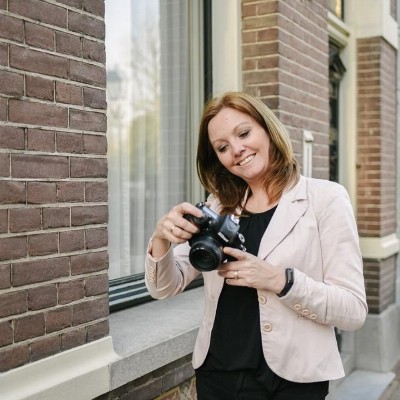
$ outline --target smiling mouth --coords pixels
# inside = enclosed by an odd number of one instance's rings
[[[245,158],[245,159],[238,163],[239,166],[243,166],[249,163],[255,156],[255,154],[253,154],[249,156]]]

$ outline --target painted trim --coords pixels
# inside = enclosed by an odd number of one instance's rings
[[[91,399],[109,391],[110,391],[110,379],[109,364],[119,358],[114,351],[111,336],[104,338],[15,369],[4,373],[0,375],[1,398],[9,400],[84,400]]]
[[[399,239],[395,233],[394,233],[384,237],[360,237],[360,245],[361,251],[363,258],[370,259],[377,259],[379,260],[386,259],[398,253],[400,249],[400,243]]]

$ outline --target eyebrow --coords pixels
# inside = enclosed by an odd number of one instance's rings
[[[243,125],[248,125],[251,123],[247,122],[240,122],[239,124],[234,127],[234,132],[240,130]],[[214,142],[215,143],[219,141],[224,141],[224,139],[216,139],[215,141],[211,142],[211,145],[214,146]]]

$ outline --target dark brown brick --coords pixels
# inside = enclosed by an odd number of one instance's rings
[[[18,342],[37,337],[43,336],[45,333],[45,321],[44,314],[40,313],[40,314],[29,315],[15,320],[14,323],[14,328],[15,332],[14,334],[15,342]]]
[[[72,324],[72,308],[68,307],[62,307],[48,312],[46,318],[46,327],[47,333],[58,331],[70,327]]]
[[[95,272],[107,269],[108,267],[108,254],[105,250],[104,252],[98,252],[82,254],[71,256],[71,275],[85,274],[91,272]]]
[[[84,231],[80,230],[74,230],[70,231],[60,232],[60,253],[77,251],[84,249]]]
[[[57,185],[57,196],[59,202],[83,202],[85,198],[85,186],[84,182],[59,182]]]
[[[11,286],[11,264],[0,264],[0,289],[4,289],[12,287]],[[1,334],[0,336],[1,338]]]
[[[104,17],[105,10],[105,6],[104,1],[100,0],[82,0],[82,9],[87,12],[101,17]]]
[[[65,8],[38,0],[21,1],[19,0],[9,0],[9,11],[12,13],[23,16],[36,21],[41,22],[63,28],[67,28],[67,11]]]
[[[106,202],[108,198],[108,187],[107,182],[87,182],[85,188],[86,188],[85,193],[85,198],[87,202]]]
[[[68,26],[69,30],[80,33],[100,39],[105,39],[105,27],[104,22],[98,19],[92,17],[85,14],[70,11],[68,15]]]
[[[29,362],[29,348],[28,344],[22,344],[24,345],[10,347],[3,349],[5,350],[0,350],[0,372],[5,372],[9,370],[14,369],[23,365]]]
[[[65,153],[83,153],[83,137],[81,134],[71,133],[66,133],[58,132],[57,135],[57,151]]]
[[[3,209],[1,210],[0,211],[0,233],[7,233],[8,231],[8,210],[4,209]]]
[[[17,69],[62,78],[68,79],[68,59],[54,55],[45,53],[41,51],[38,51],[14,45],[10,45],[10,66]]]
[[[21,204],[21,203],[25,204],[26,202],[25,186],[25,182],[10,181],[2,181],[0,184],[0,203],[3,204]]]
[[[57,203],[57,190],[55,182],[27,182],[27,202],[30,204],[42,204]]]
[[[106,228],[99,228],[97,229],[90,229],[86,230],[86,234],[85,238],[86,242],[86,248],[89,249],[98,248],[107,246],[108,242],[108,232]]]
[[[16,262],[13,264],[12,277],[13,286],[18,286],[48,281],[50,280],[70,276],[69,258],[65,257],[60,258],[55,258],[31,261],[20,262]]]
[[[23,75],[18,73],[6,71],[4,70],[0,70],[0,93],[8,96],[15,97],[19,97],[23,96],[24,92],[24,80]],[[1,13],[0,15],[0,21],[1,19]]]
[[[21,258],[26,257],[27,253],[27,240],[25,236],[19,236],[17,237],[8,237],[0,239],[0,261],[7,260],[13,260]]]
[[[10,155],[5,153],[0,153],[0,177],[9,177],[10,175]]]
[[[108,293],[109,283],[108,275],[106,274],[102,274],[100,275],[94,275],[87,278],[86,277],[85,286],[85,293],[86,297],[94,296],[102,294]]]
[[[23,150],[25,147],[25,132],[23,128],[19,128],[10,126],[0,126],[0,148],[12,149],[19,150]]]
[[[101,132],[106,132],[107,126],[107,121],[106,114],[98,112],[94,112],[81,110],[77,110],[71,109],[69,116],[69,124],[72,129],[84,130],[88,131]]]
[[[37,98],[39,99],[53,101],[54,99],[54,82],[53,80],[35,76],[26,76],[26,95],[29,97]]]
[[[108,222],[108,210],[107,206],[83,206],[81,207],[72,207],[71,212],[71,220],[72,226],[78,226],[94,224],[102,224]]]
[[[27,291],[16,291],[18,292],[13,292],[2,294],[0,296],[0,318],[7,317],[14,315],[21,314],[27,311]]]
[[[56,82],[56,101],[63,103],[79,105],[83,105],[82,87],[75,85],[68,84],[61,82]]]
[[[88,107],[98,109],[106,109],[107,107],[106,94],[105,90],[86,87],[84,87],[83,90],[83,102],[85,107]]]
[[[6,43],[0,43],[0,65],[7,67],[8,67],[8,44]]]
[[[86,83],[104,88],[106,87],[106,73],[105,68],[73,60],[70,60],[70,79],[79,82]]]
[[[99,42],[90,40],[84,37],[82,40],[83,58],[86,59],[95,61],[104,64],[106,55],[104,42]]]
[[[56,47],[56,51],[60,53],[71,55],[79,57],[82,57],[82,48],[81,37],[76,35],[72,35],[68,33],[60,32],[55,32]]]
[[[47,208],[43,209],[43,228],[46,229],[52,228],[69,227],[70,225],[70,210],[67,206],[62,208]]]
[[[25,25],[25,40],[28,45],[39,48],[50,50],[54,50],[55,48],[54,31],[47,27],[33,23],[27,22],[26,20]]]
[[[11,323],[11,321],[2,321],[4,322],[0,322],[0,347],[2,347],[13,343],[13,331]]]
[[[9,120],[13,122],[43,126],[62,127],[66,128],[68,125],[68,108],[40,103],[35,103],[27,101],[9,99]]]
[[[96,135],[85,135],[83,136],[84,144],[84,153],[89,154],[97,154],[106,155],[107,153],[107,140],[105,136],[104,135],[100,136]]]
[[[0,37],[2,38],[19,42],[23,42],[24,34],[23,29],[23,20],[15,18],[9,15],[0,14]]]
[[[109,333],[109,324],[108,320],[105,320],[94,324],[88,325],[87,330],[87,341],[89,342],[97,340],[107,336]]]
[[[71,177],[76,178],[84,178],[88,177],[95,178],[93,177],[102,178],[107,178],[107,158],[76,158],[78,157],[71,159]]]
[[[53,178],[57,179],[69,177],[69,162],[67,157],[57,156],[37,155],[17,154],[13,154],[11,162],[12,172],[13,177],[18,178]]]
[[[94,300],[86,301],[79,303],[73,305],[73,326],[100,319],[104,318],[108,316],[109,312],[108,296]]]
[[[51,307],[57,305],[57,288],[56,284],[50,284],[52,285],[41,286],[33,288],[28,290],[28,310],[38,310]]]
[[[50,233],[44,234],[32,235],[28,237],[28,251],[30,256],[39,256],[43,255],[54,254],[58,252],[58,233]]]
[[[42,151],[54,153],[55,151],[55,132],[50,130],[34,129],[27,129],[27,149],[33,151]]]
[[[31,209],[33,208],[22,208],[18,209],[10,209],[10,232],[24,232],[36,230],[41,230],[41,210],[37,208]]]
[[[78,328],[66,332],[61,335],[62,345],[62,350],[66,350],[80,346],[86,343],[86,336],[87,336],[85,327],[78,327]]]
[[[43,338],[44,339],[39,339],[31,343],[31,361],[33,362],[56,354],[60,352],[61,348],[61,336],[57,335],[58,336],[54,336]]]
[[[84,280],[82,279],[67,282],[63,282],[59,284],[59,304],[67,304],[79,300],[83,299],[85,297]]]

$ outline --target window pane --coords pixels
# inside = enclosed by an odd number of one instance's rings
[[[188,199],[186,174],[188,162],[187,155],[189,117],[189,81],[188,2],[184,0],[106,0],[106,26],[108,129],[109,197],[109,233],[110,279],[118,278],[143,272],[145,248],[158,218],[174,204]]]
[[[343,6],[344,0],[329,0],[328,6],[330,11],[334,13],[338,18],[344,19],[344,11]]]

